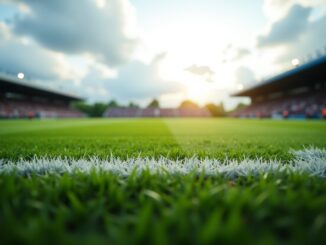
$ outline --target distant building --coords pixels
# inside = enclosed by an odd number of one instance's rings
[[[104,114],[103,116],[106,117],[116,118],[123,117],[130,117],[128,118],[137,117],[147,117],[151,118],[158,117],[211,117],[211,114],[207,109],[203,108],[190,109],[180,108],[147,108],[143,109],[139,108],[108,108]]]
[[[311,62],[304,64],[286,72],[265,81],[253,87],[235,94],[232,96],[243,97],[250,97],[252,102],[250,106],[243,108],[232,113],[232,116],[237,117],[271,118],[326,118],[326,56],[325,56]]]
[[[42,88],[38,86],[28,84],[18,79],[5,75],[0,75],[0,118],[60,118],[83,117],[84,114],[70,107],[72,101],[81,101],[82,98],[53,90]]]

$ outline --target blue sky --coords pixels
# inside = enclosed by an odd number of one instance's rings
[[[186,0],[169,1],[123,0],[82,0],[78,1],[68,0],[4,0],[0,5],[0,71],[14,75],[20,72],[24,72],[26,82],[71,92],[85,97],[89,101],[106,101],[116,99],[123,103],[131,101],[144,105],[154,98],[158,98],[163,106],[175,106],[185,99],[191,99],[202,105],[209,102],[224,102],[227,108],[231,108],[240,100],[229,98],[231,93],[252,86],[266,78],[292,67],[291,61],[298,58],[302,64],[309,54],[315,54],[317,49],[326,52],[326,43],[322,37],[326,35],[326,0],[252,0],[248,1]]]
[[[1,7],[0,15],[0,19],[3,20],[9,19],[16,13],[16,9],[11,6],[3,4]]]
[[[227,1],[205,0],[200,1],[196,0],[181,0],[173,1],[173,3],[167,4],[167,1],[161,0],[154,1],[136,0],[132,2],[138,11],[138,18],[140,25],[147,29],[152,29],[163,24],[161,23],[168,20],[177,21],[181,19],[210,19],[214,22],[220,22],[235,24],[237,23],[250,29],[255,29],[263,27],[265,19],[265,17],[262,11],[262,1],[260,0],[241,1],[231,0]],[[233,18],[236,16],[240,17],[237,19]]]

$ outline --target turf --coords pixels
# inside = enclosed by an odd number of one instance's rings
[[[139,175],[132,174],[127,177],[118,176],[111,173],[97,173],[85,174],[81,173],[57,175],[33,175],[23,176],[13,173],[0,175],[0,244],[7,244],[82,243],[125,244],[210,244],[223,243],[268,244],[290,243],[295,244],[326,244],[326,179],[299,174],[246,176],[233,179],[194,173],[185,175],[157,175],[146,171]],[[105,158],[111,155],[125,159],[129,157],[166,157],[170,159],[179,159],[193,156],[223,159],[242,159],[246,156],[252,158],[279,159],[287,163],[293,156],[289,153],[289,149],[301,149],[305,146],[326,148],[326,123],[322,121],[291,121],[208,119],[123,120],[86,119],[82,120],[16,121],[0,121],[0,158],[5,160],[30,159],[35,156],[84,158],[96,157]]]
[[[207,178],[195,176],[167,176],[163,177],[146,174],[137,177],[121,178],[108,174],[95,174],[88,176],[83,175],[67,176],[47,176],[24,178],[9,176],[2,177],[0,181],[1,191],[0,231],[2,244],[16,243],[43,244],[50,241],[54,244],[75,243],[137,244],[188,244],[233,243],[239,242],[251,244],[262,244],[288,242],[296,244],[316,244],[325,241],[326,182],[298,176],[285,177],[277,179],[261,177],[257,179],[244,178],[233,181],[227,181],[222,178]]]
[[[109,155],[124,158],[142,156],[156,157],[165,156],[174,159],[195,156],[222,159],[228,158],[241,159],[245,156],[253,158],[257,157],[285,159],[290,159],[289,149],[300,149],[304,146],[326,147],[326,124],[322,121],[274,121],[266,120],[198,119],[180,120],[176,119],[156,120],[122,120],[87,119],[83,120],[60,120],[38,121],[0,121],[0,158],[12,159],[25,158],[30,158],[34,156],[65,156],[80,158],[94,156],[105,158]]]

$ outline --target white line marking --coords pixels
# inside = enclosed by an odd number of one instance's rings
[[[90,159],[48,158],[35,158],[29,161],[23,160],[18,160],[17,162],[0,160],[0,174],[6,174],[17,173],[23,175],[27,175],[34,174],[38,175],[67,173],[72,174],[78,172],[82,173],[99,172],[109,172],[123,176],[128,176],[134,172],[139,174],[145,171],[155,174],[170,174],[183,175],[191,173],[204,173],[207,175],[222,175],[231,178],[242,176],[255,176],[265,174],[289,174],[293,173],[306,174],[323,178],[326,178],[326,149],[309,148],[297,151],[291,151],[295,158],[289,163],[285,163],[279,160],[247,159],[239,160],[228,160],[222,161],[211,159],[205,159],[191,158],[180,160],[171,160],[163,157],[159,159],[147,158],[131,158],[126,160],[122,160],[114,157],[104,160],[94,157]]]

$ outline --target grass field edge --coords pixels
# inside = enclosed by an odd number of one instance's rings
[[[7,174],[16,173],[20,175],[25,175],[36,174],[40,175],[51,174],[76,173],[107,172],[122,176],[126,176],[147,172],[151,174],[174,174],[183,175],[192,173],[210,175],[221,175],[232,178],[242,176],[254,176],[268,173],[271,174],[306,174],[323,178],[326,178],[326,149],[312,148],[305,148],[301,150],[291,150],[290,152],[295,157],[289,162],[282,161],[277,159],[271,160],[265,160],[261,158],[252,159],[244,158],[241,160],[228,159],[223,161],[214,159],[200,159],[195,157],[177,160],[174,160],[164,157],[158,159],[147,157],[141,157],[124,159],[118,158],[112,156],[105,160],[95,157],[88,159],[76,159],[65,157],[50,158],[46,157],[36,157],[31,160],[26,160],[22,159],[15,161],[0,159],[0,174]]]

